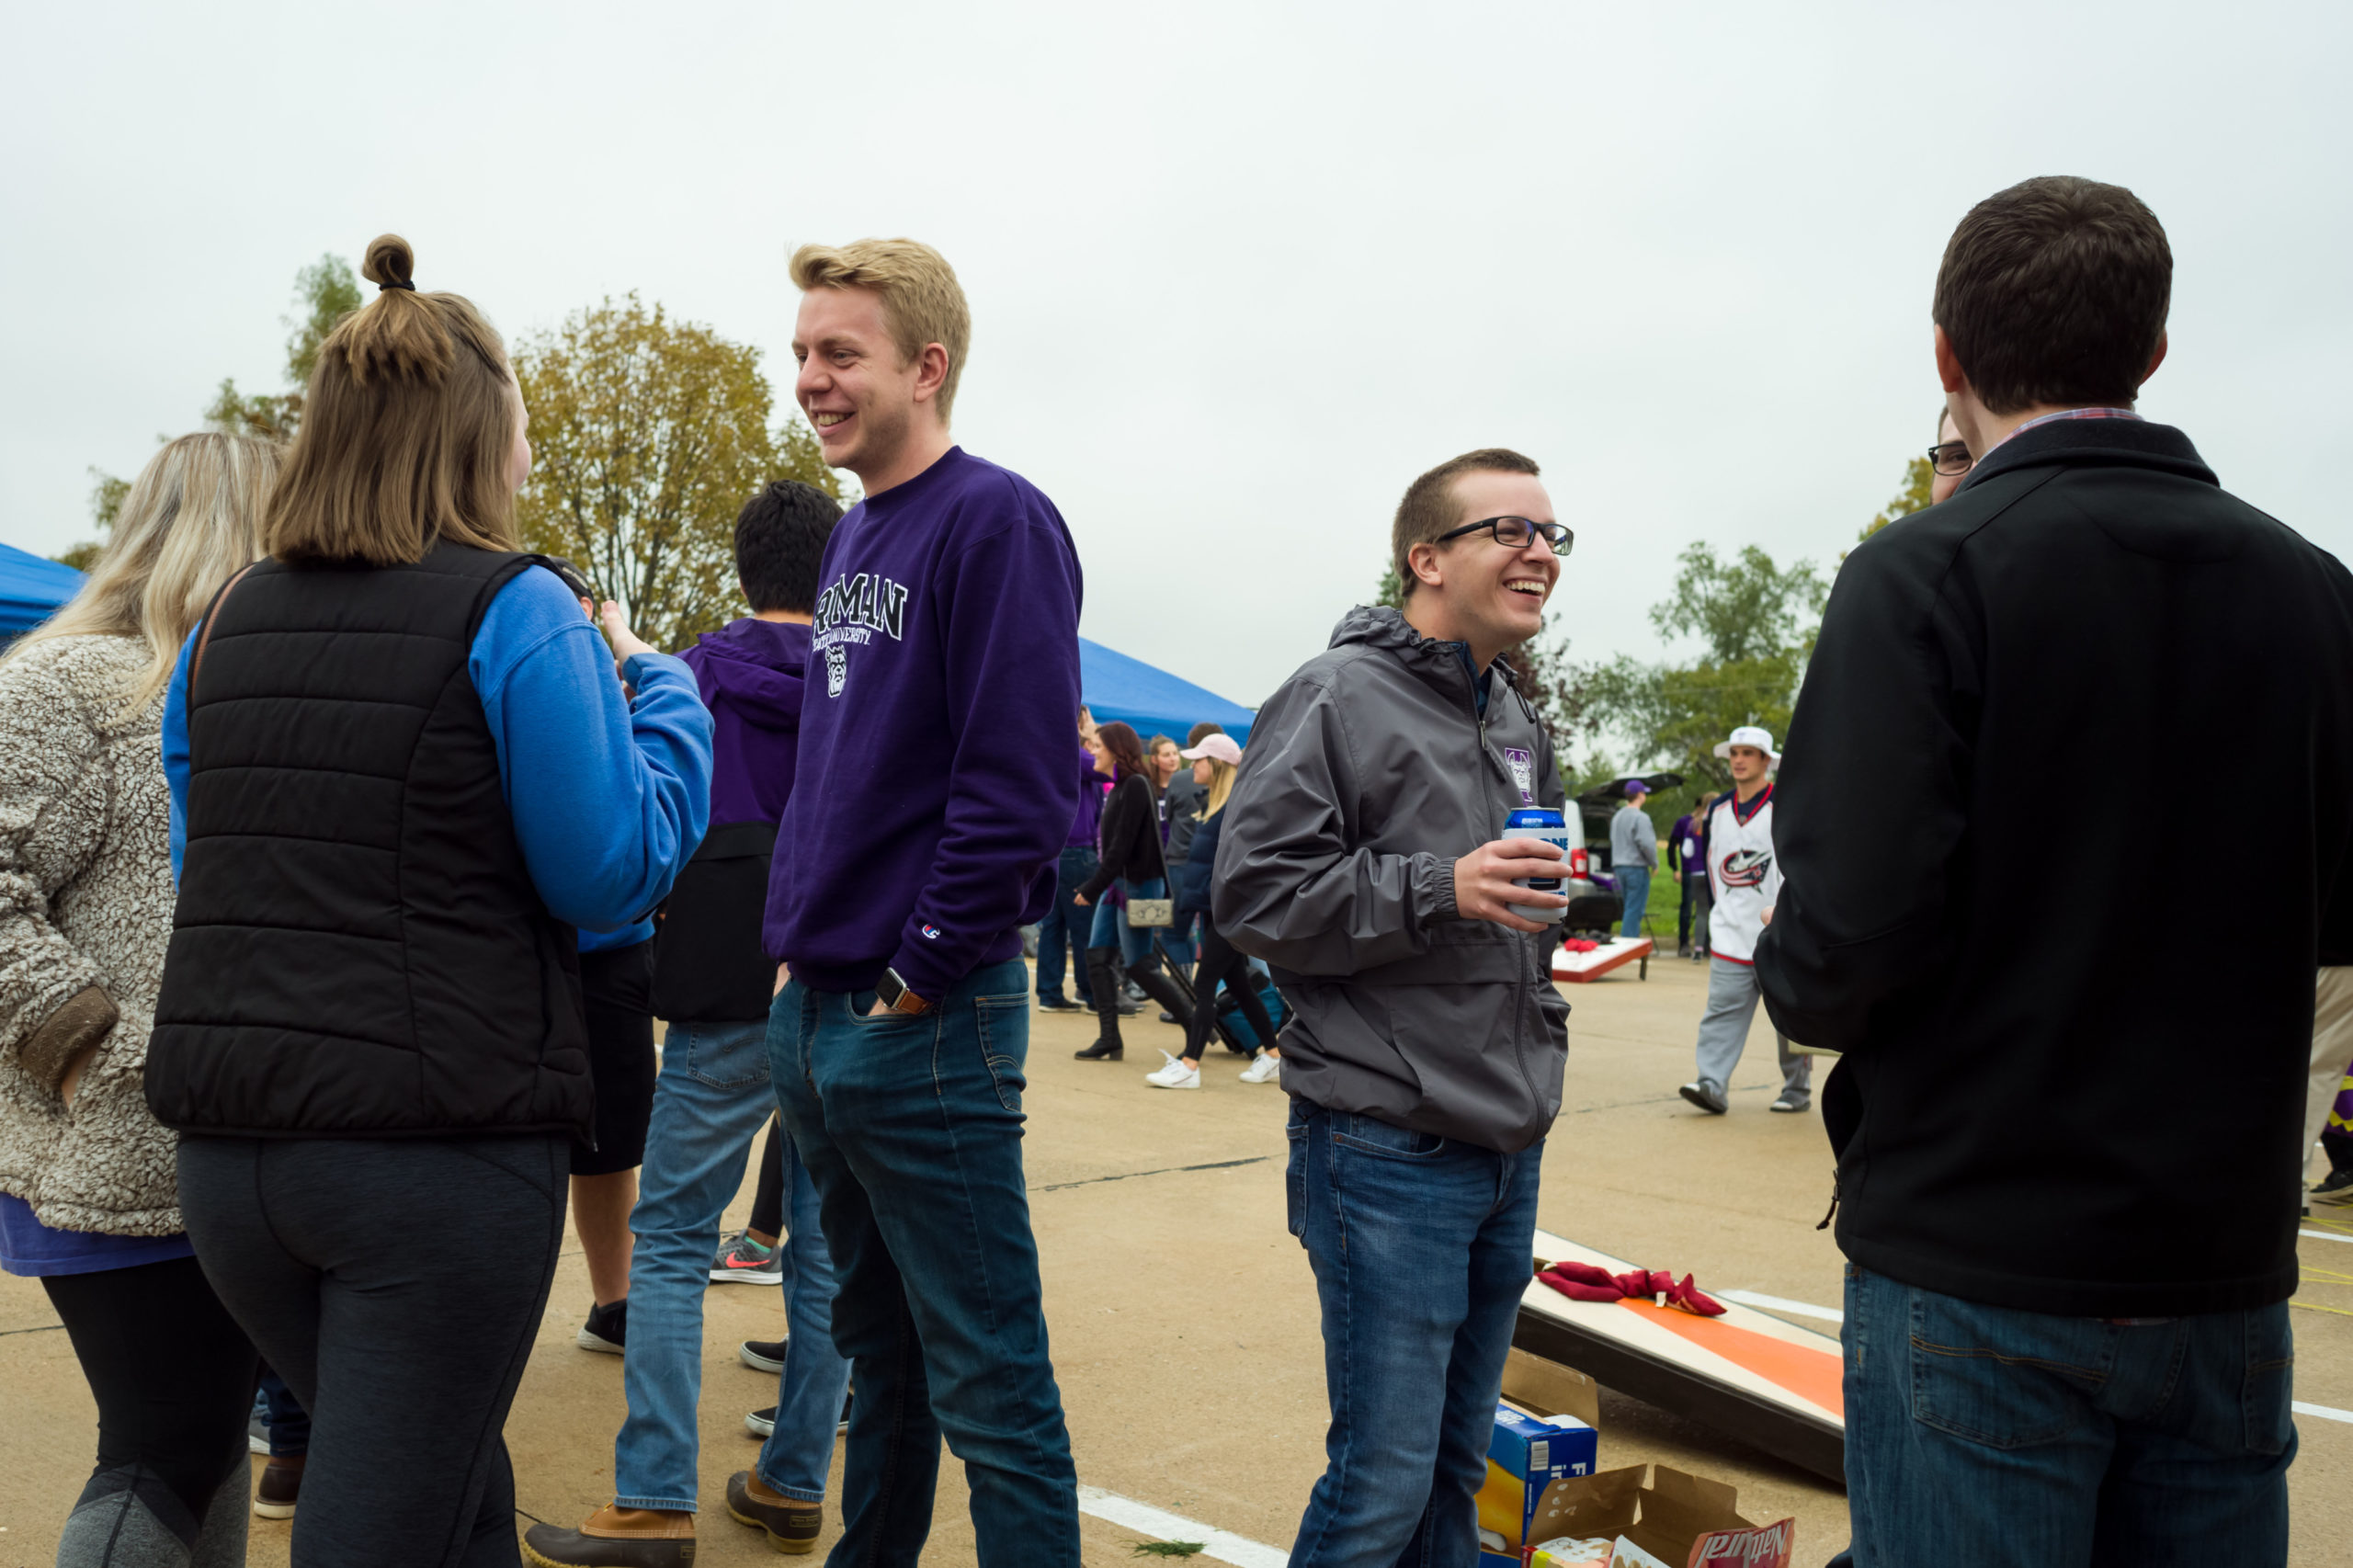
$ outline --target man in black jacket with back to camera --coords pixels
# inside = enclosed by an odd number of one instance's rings
[[[2126,189],[2068,177],[2030,179],[1978,204],[1952,235],[1935,288],[1935,357],[1957,427],[1977,463],[1953,498],[1862,543],[1841,569],[1789,738],[1779,840],[1786,885],[1756,960],[1768,1008],[1790,1037],[1845,1053],[1824,1092],[1824,1118],[1838,1156],[1838,1243],[1850,1260],[1845,1311],[1847,1462],[1856,1566],[2285,1562],[2291,1343],[2303,1087],[2318,962],[2344,962],[2352,947],[2353,579],[2335,559],[2224,491],[2182,432],[2139,419],[2131,405],[2165,355],[2172,256],[2157,219]],[[2230,868],[2227,962],[2189,928],[2178,794],[2149,787],[2077,822],[2073,854],[2019,869],[2046,837],[2051,784],[2100,778],[2126,759],[2189,743],[2264,785],[2279,836]]]

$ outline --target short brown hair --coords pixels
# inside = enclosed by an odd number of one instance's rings
[[[958,278],[944,256],[931,246],[908,238],[866,239],[837,246],[804,244],[792,256],[789,268],[792,282],[805,292],[818,288],[867,289],[879,295],[883,319],[904,364],[913,362],[928,344],[938,343],[946,351],[949,366],[935,401],[942,425],[948,424],[968,352],[971,334],[969,307]]]
[[[1534,460],[1507,449],[1480,449],[1451,459],[1418,476],[1408,487],[1399,505],[1392,527],[1392,565],[1400,580],[1402,596],[1409,597],[1418,585],[1408,558],[1414,546],[1433,541],[1456,525],[1451,483],[1461,474],[1476,472],[1495,472],[1538,476],[1541,471]]]
[[[1961,221],[1948,245],[1938,275],[1932,315],[1987,411],[2003,415],[2041,404],[2127,406],[2134,401],[2166,324],[2172,265],[2169,244],[2159,220],[2129,189],[2074,176],[2042,176],[2019,183],[1978,203]]]
[[[381,286],[376,299],[341,322],[321,346],[298,433],[262,522],[260,543],[267,553],[281,560],[358,561],[379,566],[417,562],[440,540],[500,551],[518,549],[509,472],[518,400],[502,341],[470,301],[455,293],[419,293],[413,288],[414,252],[402,237],[385,233],[368,246],[362,275]]]
[[[1208,735],[1223,733],[1221,725],[1211,722],[1201,722],[1193,725],[1189,731],[1186,744],[1186,749],[1197,748]]]

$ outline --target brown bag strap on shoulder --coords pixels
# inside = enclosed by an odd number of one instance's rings
[[[192,697],[204,656],[219,614],[233,589],[261,562],[255,562],[240,571],[224,585],[207,611],[191,664],[188,689],[188,696]]]

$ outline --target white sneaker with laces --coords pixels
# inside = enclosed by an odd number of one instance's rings
[[[1280,1058],[1262,1051],[1254,1059],[1250,1065],[1239,1074],[1241,1081],[1253,1084],[1279,1082]]]
[[[1146,1074],[1145,1082],[1156,1087],[1198,1090],[1200,1086],[1200,1076],[1198,1067],[1187,1067],[1180,1059],[1162,1050],[1165,1063],[1163,1069]]]

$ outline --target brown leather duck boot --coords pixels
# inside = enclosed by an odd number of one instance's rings
[[[743,1524],[765,1529],[770,1546],[779,1553],[806,1554],[814,1551],[824,1524],[823,1505],[790,1499],[773,1490],[748,1470],[731,1475],[726,1493],[729,1515]]]
[[[577,1530],[543,1523],[532,1526],[524,1535],[523,1556],[539,1568],[686,1568],[695,1558],[694,1515],[679,1511],[631,1509],[609,1506],[597,1510]]]

